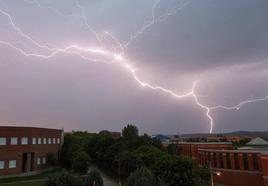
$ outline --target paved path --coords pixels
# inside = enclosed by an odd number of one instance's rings
[[[118,186],[118,185],[117,181],[113,178],[112,178],[109,176],[103,173],[101,170],[97,169],[100,173],[102,177],[104,182],[104,186]],[[90,171],[91,170],[95,168],[89,168],[89,173]]]

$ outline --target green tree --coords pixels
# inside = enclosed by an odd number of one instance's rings
[[[134,125],[129,124],[128,126],[127,124],[127,126],[123,128],[122,133],[123,138],[129,140],[134,139],[138,137],[138,128]]]
[[[83,186],[102,186],[104,185],[102,177],[100,173],[98,173],[100,172],[96,170],[92,170],[84,181],[83,184]]]
[[[175,148],[174,144],[169,144],[167,148],[167,150],[168,154],[173,155],[175,154]]]
[[[46,181],[45,180],[44,186],[78,186],[82,184],[81,181],[78,176],[70,173],[64,170],[64,171],[59,172],[51,174]]]
[[[48,165],[53,166],[55,166],[57,164],[57,160],[55,155],[56,154],[52,152],[48,152],[46,156]]]
[[[121,170],[121,174],[124,176],[128,176],[134,171],[141,167],[143,165],[142,161],[139,156],[135,153],[129,151],[125,151],[120,155],[119,159],[120,157]]]
[[[210,185],[211,178],[211,174],[210,171],[209,166],[205,165],[207,166],[200,167],[200,175],[201,179],[204,184],[202,185]]]
[[[88,173],[87,172],[89,166],[90,160],[90,159],[89,155],[85,152],[83,151],[79,151],[75,153],[72,160],[72,168],[74,171],[75,172],[82,174]]]
[[[157,181],[155,177],[149,169],[145,167],[142,167],[130,175],[127,180],[126,186],[156,186],[158,185]]]
[[[93,138],[94,134],[91,134],[87,132],[74,132],[70,134],[69,134],[64,137],[64,143],[61,152],[61,165],[66,168],[68,168],[68,169],[72,167],[72,160],[74,155],[79,151],[86,151],[87,148],[86,143],[87,145],[92,138]]]
[[[167,156],[163,156],[157,161],[156,161],[152,169],[153,173],[161,180],[170,185],[177,185],[190,186],[194,186],[192,185],[198,186],[202,184],[200,176],[200,172],[198,167],[196,163],[192,160],[187,158],[183,158],[178,156],[166,155]]]

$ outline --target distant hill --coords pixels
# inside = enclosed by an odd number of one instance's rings
[[[266,138],[267,140],[268,136],[268,131],[233,131],[235,132],[223,133],[215,133],[211,134],[207,133],[202,133],[186,134],[181,134],[180,136],[183,138],[199,138],[197,137],[201,138],[204,137],[220,135],[227,136],[240,136],[257,137]]]

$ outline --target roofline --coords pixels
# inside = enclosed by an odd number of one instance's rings
[[[0,126],[0,128],[16,128],[21,129],[19,128],[23,129],[21,128],[34,129],[40,129],[53,130],[57,130],[64,131],[62,127],[62,129],[54,128],[48,128],[38,127],[24,126]]]
[[[232,145],[232,142],[181,142],[177,143],[174,144],[190,144],[197,145],[202,144],[207,145],[205,144],[211,145],[215,144],[216,145],[223,145],[224,144],[228,145]]]
[[[215,152],[230,153],[253,153],[266,154],[268,151],[268,149],[258,150],[257,149],[249,150],[248,149],[244,150],[238,149],[239,150],[234,150],[218,149],[205,149],[199,148],[198,150],[209,152]]]

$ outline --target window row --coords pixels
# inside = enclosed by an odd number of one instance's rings
[[[8,168],[16,168],[17,164],[17,161],[15,160],[9,160],[8,163]],[[37,160],[37,165],[46,164],[46,157],[38,157]],[[5,169],[5,161],[1,160],[0,161],[0,170]]]
[[[8,168],[16,168],[16,160],[9,160],[8,163]],[[3,169],[5,169],[5,161],[0,160],[0,170]]]
[[[42,157],[41,159],[40,157],[37,157],[37,165],[41,165],[41,162],[42,164],[46,164],[46,157]],[[42,162],[41,161],[42,161]]]
[[[60,138],[41,138],[33,137],[32,140],[32,144],[60,144]],[[10,140],[10,145],[18,145],[18,137],[11,137]],[[28,137],[21,137],[21,145],[27,145],[28,143]],[[7,143],[7,138],[5,137],[0,137],[0,145],[6,145]]]
[[[249,161],[249,157],[247,153],[243,153],[241,158],[239,161],[239,154],[234,152],[233,157],[234,155],[233,160],[232,162],[230,153],[227,152],[225,156],[224,157],[222,153],[218,153],[218,155],[216,152],[210,153],[212,152],[203,152],[201,157],[202,164],[208,164],[213,163],[213,167],[219,168],[230,169],[245,170],[249,170],[250,166],[251,168],[252,166],[253,170],[259,170],[259,165],[258,158],[256,153],[251,154],[252,158],[252,161]],[[225,161],[226,163],[226,164],[224,163]],[[232,164],[233,162],[233,166]]]
[[[33,137],[32,140],[32,144],[60,144],[60,138],[39,138]]]

